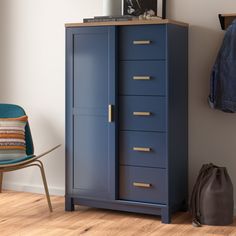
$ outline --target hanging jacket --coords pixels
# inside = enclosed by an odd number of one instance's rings
[[[210,88],[209,103],[212,108],[219,109],[225,112],[229,112],[233,113],[236,112],[236,20],[234,20],[232,24],[228,27],[221,48],[219,52],[215,63],[212,70],[210,82]]]

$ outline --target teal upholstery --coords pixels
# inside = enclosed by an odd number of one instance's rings
[[[13,160],[0,161],[0,165],[11,164],[20,162],[28,159],[33,157],[34,151],[34,149],[32,137],[31,135],[29,123],[27,121],[27,124],[25,128],[26,147],[26,152],[27,156]],[[0,118],[13,118],[20,117],[26,115],[24,109],[17,105],[9,104],[0,104]]]
[[[2,165],[14,164],[25,161],[33,157],[35,157],[35,155],[30,155],[22,157],[16,159],[10,160],[0,160],[0,168],[1,166]]]

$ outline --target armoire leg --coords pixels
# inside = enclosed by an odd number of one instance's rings
[[[161,219],[162,223],[168,224],[171,223],[171,216],[170,212],[168,208],[162,208],[161,213]]]
[[[73,198],[69,197],[65,197],[65,210],[68,211],[74,211],[74,207]]]

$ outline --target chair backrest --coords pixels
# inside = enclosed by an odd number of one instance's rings
[[[11,104],[0,104],[0,118],[14,118],[26,115],[26,114],[23,108],[17,105]],[[30,129],[29,123],[27,122],[25,129],[26,147],[26,154],[29,155],[33,155],[34,153],[34,149],[33,142]]]

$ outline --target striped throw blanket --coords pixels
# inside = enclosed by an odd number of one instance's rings
[[[26,154],[25,130],[25,128],[28,117],[26,116],[21,116],[23,117],[11,118],[0,118],[0,160],[5,160],[14,159],[25,156]]]

